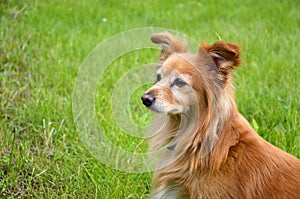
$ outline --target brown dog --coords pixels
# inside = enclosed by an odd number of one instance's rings
[[[239,49],[237,45],[220,41],[211,45],[202,44],[197,55],[190,54],[187,50],[187,46],[168,33],[160,33],[150,36],[153,42],[162,46],[157,75],[157,81],[142,97],[143,105],[156,112],[161,113],[153,125],[159,129],[153,137],[150,146],[151,151],[165,149],[166,151],[162,157],[153,178],[153,189],[150,198],[154,199],[161,198],[173,199],[178,198],[206,198],[210,199],[219,198],[239,198],[255,199],[278,198],[282,199],[291,198],[300,199],[300,160],[263,140],[254,130],[246,120],[238,111],[234,97],[231,78],[234,67],[240,65]],[[167,121],[163,124],[159,124],[160,121]]]

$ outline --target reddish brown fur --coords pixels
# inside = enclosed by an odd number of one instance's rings
[[[174,198],[190,198],[194,199],[201,198],[246,198],[250,199],[259,198],[300,198],[300,161],[296,158],[262,139],[238,111],[234,98],[230,79],[234,66],[240,65],[239,50],[237,45],[220,41],[212,45],[202,44],[202,49],[206,50],[207,56],[200,51],[198,57],[203,61],[191,60],[199,69],[201,74],[195,72],[194,65],[178,60],[178,56],[169,56],[174,53],[186,53],[185,45],[181,43],[169,34],[157,34],[151,37],[153,42],[164,45],[160,59],[160,63],[169,62],[177,72],[193,75],[193,88],[200,95],[199,99],[204,100],[199,106],[201,112],[197,131],[185,142],[190,145],[177,149],[183,151],[181,156],[171,164],[154,172],[152,197],[154,198],[169,187],[176,190],[176,195],[169,195]],[[151,150],[167,145],[175,136],[180,120],[180,115],[167,116],[169,122],[163,130],[152,139]],[[210,124],[216,120],[221,121],[221,128],[217,134],[219,138],[216,144],[210,153],[201,158],[199,154],[204,143],[204,136],[209,132]],[[207,55],[216,63],[218,71],[211,73],[207,68],[210,64]],[[221,104],[222,100],[217,93],[224,95],[229,108],[226,114]],[[221,86],[217,83],[219,79],[223,82]],[[166,100],[172,101],[172,94]],[[161,91],[166,93],[170,95],[169,91]]]
[[[156,96],[156,99],[162,99],[166,101],[171,104],[177,104],[176,99],[175,101],[172,95],[172,94],[169,89],[163,87],[160,89],[153,89],[152,88],[151,93]]]

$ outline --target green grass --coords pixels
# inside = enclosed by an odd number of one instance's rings
[[[273,1],[215,1],[180,3],[176,1],[96,1],[80,0],[76,1],[46,0],[42,1],[22,0],[2,0],[0,4],[1,21],[0,30],[1,45],[0,52],[0,198],[145,198],[149,193],[151,178],[151,173],[139,174],[128,174],[109,168],[92,156],[82,143],[74,126],[72,111],[72,95],[75,79],[80,66],[86,56],[97,44],[115,34],[133,28],[154,26],[178,30],[199,42],[205,39],[209,41],[217,41],[219,37],[227,41],[233,41],[240,44],[242,49],[243,66],[237,69],[236,84],[236,96],[239,109],[265,139],[292,154],[300,158],[300,89],[299,51],[300,47],[300,5],[297,0]],[[131,151],[136,151],[136,145],[141,144],[141,151],[145,150],[146,144],[121,132],[111,121],[111,101],[103,96],[111,94],[115,81],[127,70],[137,65],[152,62],[156,59],[157,51],[143,50],[125,56],[116,61],[106,73],[105,84],[99,83],[97,91],[97,113],[100,125],[105,128],[113,142]],[[143,91],[141,87],[130,98],[131,110],[141,116],[129,115],[136,123],[145,125],[149,120],[149,116],[142,107],[136,104],[141,102],[138,98]],[[123,65],[117,71],[114,65]],[[105,17],[108,22],[102,22]]]

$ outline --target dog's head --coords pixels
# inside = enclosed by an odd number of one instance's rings
[[[149,89],[145,93],[142,97],[143,104],[153,111],[166,114],[173,115],[184,114],[195,108],[199,109],[200,111],[210,106],[211,102],[218,96],[218,92],[222,92],[230,83],[231,72],[235,66],[240,65],[239,54],[239,49],[237,45],[220,41],[211,45],[205,44],[201,44],[197,55],[195,55],[188,52],[186,44],[178,40],[169,33],[160,33],[150,36],[153,43],[161,45],[162,48],[159,61],[159,66],[156,75],[156,83]]]

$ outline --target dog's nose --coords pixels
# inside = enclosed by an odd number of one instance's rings
[[[153,94],[147,93],[145,94],[141,97],[143,103],[146,107],[150,107],[155,101],[155,96],[151,95]]]

